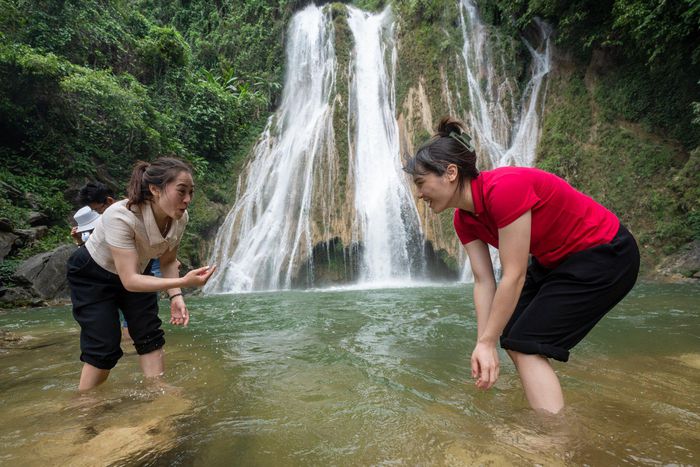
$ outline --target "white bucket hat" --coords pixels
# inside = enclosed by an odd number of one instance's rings
[[[89,206],[85,206],[80,209],[74,214],[74,218],[77,224],[77,233],[87,231],[94,229],[97,221],[100,217],[100,214],[93,210]]]

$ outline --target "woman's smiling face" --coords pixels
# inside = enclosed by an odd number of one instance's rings
[[[442,175],[427,171],[423,173],[414,174],[413,181],[417,189],[419,199],[424,200],[435,213],[439,213],[450,207],[458,186],[455,180],[457,173],[456,168],[452,163]]]

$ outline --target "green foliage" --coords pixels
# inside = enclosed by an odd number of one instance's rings
[[[18,259],[23,260],[40,253],[52,250],[61,245],[66,244],[71,242],[70,231],[68,224],[59,224],[51,227],[45,236],[33,242],[27,247],[21,250],[17,257]]]
[[[658,255],[671,253],[690,240],[698,237],[698,217],[700,198],[700,159],[697,149],[689,156],[676,145],[670,145],[646,130],[642,126],[606,119],[591,95],[607,91],[597,89],[608,84],[605,80],[597,82],[592,93],[585,86],[582,74],[575,73],[553,78],[550,85],[537,162],[538,167],[561,175],[578,189],[592,196],[619,216],[637,237],[641,245],[644,262],[647,267],[658,261]]]
[[[22,260],[14,259],[5,259],[2,261],[0,261],[0,283],[4,286],[9,286],[14,285],[13,275],[14,275]]]
[[[166,27],[152,26],[149,31],[147,36],[140,40],[138,44],[138,54],[141,64],[144,69],[144,75],[148,81],[160,78],[172,69],[184,68],[191,62],[191,53],[189,45],[185,42],[180,33],[172,27]]]
[[[243,157],[250,147],[251,133],[259,129],[279,94],[283,60],[282,39],[285,21],[299,2],[282,0],[246,0],[233,2],[136,0],[82,0],[46,1],[0,0],[0,181],[13,189],[0,193],[0,209],[19,227],[25,227],[28,210],[40,210],[49,215],[51,224],[65,234],[68,220],[77,206],[73,206],[75,191],[88,179],[98,179],[114,186],[125,186],[132,165],[137,159],[150,160],[165,153],[187,159],[193,166],[199,183],[211,185],[218,203],[230,204],[226,196],[237,178],[229,171],[241,169]],[[191,230],[197,237],[209,232],[222,213],[222,205],[209,201],[193,205]],[[20,257],[53,246],[60,238],[53,235],[18,253]]]
[[[26,228],[27,224],[23,214],[23,208],[39,210],[55,221],[61,221],[63,213],[69,210],[70,206],[63,197],[63,190],[66,186],[66,181],[59,179],[52,179],[30,173],[20,175],[12,173],[4,169],[0,169],[0,182],[5,186],[9,186],[24,195],[22,199],[12,199],[7,192],[0,196],[0,205],[9,206],[6,212],[3,208],[3,216],[12,220],[16,227]]]
[[[358,8],[368,11],[372,11],[377,12],[383,10],[385,7],[387,2],[384,0],[356,0],[352,3]]]
[[[611,122],[620,118],[633,122],[642,123],[648,131],[657,130],[667,138],[679,140],[688,150],[700,145],[700,126],[693,124],[691,117],[692,101],[698,98],[698,88],[695,75],[681,72],[682,64],[670,63],[660,64],[652,69],[647,69],[644,64],[627,61],[623,65],[606,70],[601,77],[601,85],[596,88],[595,99],[602,112],[602,117]]]

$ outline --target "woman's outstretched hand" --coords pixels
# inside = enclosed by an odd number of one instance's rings
[[[185,303],[183,296],[179,295],[171,300],[171,316],[170,323],[176,325],[188,326],[190,315]]]
[[[486,390],[492,387],[495,383],[499,374],[499,359],[495,343],[478,342],[471,356],[471,363],[472,377],[476,379],[476,386],[480,389]]]
[[[183,278],[185,282],[184,287],[201,287],[206,284],[209,279],[216,269],[216,265],[212,266],[206,266],[195,269],[188,272]]]

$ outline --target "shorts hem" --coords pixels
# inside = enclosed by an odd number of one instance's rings
[[[548,344],[541,343],[533,341],[519,340],[506,337],[501,337],[500,342],[502,348],[519,352],[524,354],[539,355],[557,360],[563,362],[567,362],[569,358],[570,352],[566,349]]]
[[[97,368],[101,370],[105,370],[109,371],[115,367],[119,359],[118,358],[112,362],[108,362],[101,360],[96,359],[84,354],[81,354],[80,359],[81,361]]]
[[[144,345],[138,345],[134,344],[138,355],[144,355],[150,353],[163,347],[165,343],[165,339],[161,338],[153,342],[148,343]]]

